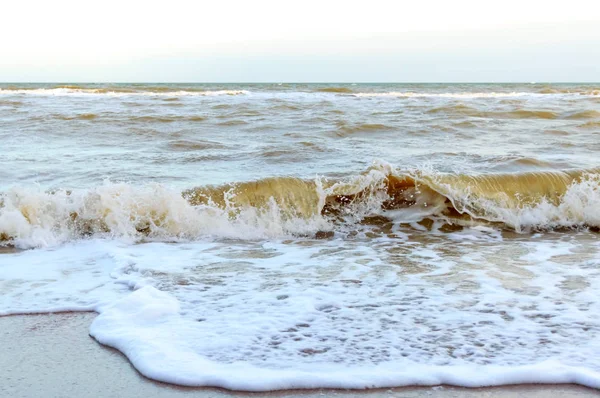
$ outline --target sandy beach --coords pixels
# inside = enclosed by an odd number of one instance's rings
[[[132,397],[177,397],[182,396],[219,397],[247,396],[258,397],[349,397],[462,397],[490,397],[498,398],[521,397],[598,397],[598,391],[575,385],[521,385],[491,388],[469,389],[449,386],[384,389],[365,391],[335,390],[300,390],[265,393],[248,393],[209,388],[185,388],[152,381],[140,375],[120,352],[100,345],[88,335],[88,328],[97,313],[59,313],[50,314],[0,317],[0,343],[3,348],[0,363],[3,379],[0,385],[0,396],[7,397]]]

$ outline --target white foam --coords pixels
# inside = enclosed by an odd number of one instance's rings
[[[469,99],[502,98],[518,98],[523,97],[536,98],[561,97],[594,97],[598,95],[597,91],[577,92],[564,92],[548,93],[526,92],[421,92],[400,91],[378,92],[335,93],[321,92],[291,91],[272,92],[266,91],[253,92],[241,89],[233,90],[217,90],[195,91],[184,90],[161,91],[142,90],[136,91],[112,91],[106,88],[47,88],[25,89],[0,89],[0,96],[25,95],[51,97],[76,96],[135,97],[202,97],[252,95],[257,97],[306,99],[315,98],[329,98],[333,96],[345,97],[350,96],[360,98],[426,98]]]
[[[183,90],[167,91],[162,92],[160,91],[109,91],[106,89],[60,88],[40,88],[38,89],[0,89],[0,95],[22,95],[45,96],[100,96],[117,97],[146,96],[169,97],[192,96],[198,97],[211,96],[227,96],[246,95],[250,93],[248,90],[224,90],[190,91]]]
[[[457,92],[439,93],[417,92],[365,92],[349,94],[356,97],[384,97],[425,98],[451,98],[466,99],[489,98],[504,98],[527,97],[546,97],[553,94],[545,94],[530,92]],[[564,92],[558,95],[565,95]]]
[[[597,258],[585,267],[561,264],[559,257],[576,249],[576,245],[560,242],[529,242],[531,252],[514,262],[480,263],[481,268],[461,271],[463,262],[445,254],[443,241],[438,244],[406,246],[404,264],[416,263],[430,270],[416,274],[400,273],[387,259],[380,243],[369,246],[336,241],[327,244],[311,246],[276,243],[247,245],[186,247],[166,246],[139,246],[127,253],[138,273],[148,276],[147,283],[162,288],[145,287],[103,309],[89,331],[96,339],[125,353],[140,372],[153,379],[190,386],[216,386],[239,390],[258,391],[293,388],[361,388],[448,384],[472,387],[518,383],[574,383],[600,388],[600,323],[588,316],[600,309],[597,293]],[[481,246],[484,256],[518,249],[520,245]],[[576,276],[587,282],[587,287],[571,290],[564,286],[564,279]],[[454,250],[472,257],[470,242],[458,240]],[[258,248],[272,254],[267,258],[251,258]]]
[[[545,236],[504,241],[486,228],[467,229],[447,235],[452,239],[395,226],[393,232],[400,238],[314,240],[212,241],[181,243],[147,243],[134,245],[116,240],[89,240],[47,249],[0,255],[0,314],[94,309],[100,313],[89,331],[95,338],[124,352],[138,370],[150,378],[177,384],[214,386],[251,391],[322,387],[355,388],[450,384],[474,387],[518,383],[575,383],[600,388],[600,323],[591,315],[600,312],[598,241],[569,234],[550,242]]]
[[[574,181],[557,203],[553,203],[544,198],[538,203],[534,205],[513,206],[484,198],[472,198],[468,192],[456,191],[452,186],[447,186],[451,199],[458,203],[467,203],[467,206],[458,206],[464,208],[465,212],[476,218],[482,218],[486,220],[501,222],[512,227],[518,232],[525,231],[531,228],[570,228],[580,226],[600,226],[600,175],[596,174],[584,175],[580,181]],[[468,209],[473,207],[480,209],[479,213]]]
[[[110,253],[119,246],[118,242],[97,241],[92,241],[72,243],[55,249],[43,249],[7,254],[0,254],[0,310],[0,316],[12,314],[75,311],[93,311],[113,301],[128,292],[128,286],[121,284],[114,284],[114,278],[110,276],[116,265]]]
[[[364,388],[391,387],[409,385],[432,385],[447,384],[471,387],[525,383],[576,383],[600,389],[600,373],[580,366],[568,366],[552,360],[527,365],[511,366],[481,366],[475,365],[439,366],[414,363],[409,359],[392,361],[387,363],[353,366],[331,363],[305,363],[292,365],[287,361],[284,367],[270,366],[266,361],[261,364],[252,364],[242,361],[223,363],[209,360],[202,354],[203,350],[229,350],[240,343],[238,336],[209,333],[194,320],[181,318],[178,300],[149,286],[137,291],[106,309],[91,325],[90,334],[102,343],[118,349],[124,353],[141,373],[155,380],[189,386],[216,386],[235,390],[258,391],[301,388]],[[254,341],[256,345],[272,343],[268,341]],[[245,325],[248,329],[257,329],[250,323]],[[472,348],[462,347],[466,354]]]
[[[284,214],[274,201],[268,202],[264,208],[245,207],[237,208],[232,205],[225,208],[210,205],[202,206],[193,206],[183,198],[180,192],[158,184],[136,185],[107,182],[103,185],[88,190],[58,191],[50,193],[37,188],[16,187],[0,195],[0,233],[11,238],[11,243],[20,248],[43,247],[56,245],[86,236],[138,239],[194,239],[213,236],[244,239],[258,239],[268,237],[281,237],[293,234],[302,234],[331,229],[329,223],[319,215],[312,217],[296,217]]]

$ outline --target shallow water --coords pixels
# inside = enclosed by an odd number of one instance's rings
[[[0,314],[93,309],[100,313],[90,332],[99,341],[122,350],[142,373],[158,380],[187,385],[207,385],[246,390],[325,387],[358,388],[443,383],[470,386],[534,382],[571,382],[600,387],[600,324],[594,315],[600,308],[600,244],[597,231],[600,226],[599,154],[600,86],[576,84],[448,85],[345,84],[179,85],[76,85],[2,84],[0,96]]]

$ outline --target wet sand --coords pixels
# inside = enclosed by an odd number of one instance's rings
[[[0,317],[0,372],[2,376],[0,384],[0,397],[115,397],[144,398],[194,396],[207,398],[244,397],[338,397],[342,398],[359,397],[429,397],[440,398],[455,397],[460,398],[481,397],[498,398],[529,397],[534,398],[551,397],[595,397],[600,395],[599,391],[575,385],[521,385],[490,388],[470,389],[447,386],[382,389],[363,391],[331,390],[301,390],[260,393],[233,392],[214,388],[185,388],[152,381],[140,375],[120,352],[100,345],[88,335],[89,326],[96,313],[62,313],[50,314]]]

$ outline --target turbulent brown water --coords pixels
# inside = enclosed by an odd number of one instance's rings
[[[348,211],[347,207],[369,206],[368,202],[375,199],[379,208],[369,208],[364,211],[392,210],[431,207],[431,215],[445,215],[451,217],[467,215],[482,220],[504,222],[509,227],[512,220],[502,218],[498,212],[532,209],[544,203],[554,206],[566,205],[565,196],[569,190],[589,183],[594,191],[600,175],[600,169],[491,174],[473,176],[452,174],[426,174],[418,172],[402,175],[382,165],[348,181],[310,181],[287,177],[273,178],[244,183],[188,190],[182,194],[193,205],[212,204],[224,209],[228,206],[264,208],[272,201],[280,208],[295,215],[310,216],[342,213]],[[597,220],[592,218],[593,208],[589,208],[590,214],[564,215],[564,219],[555,220],[563,225],[571,220],[574,226],[596,225]],[[539,226],[553,227],[541,220]],[[594,201],[594,197],[581,199]]]
[[[100,341],[123,351],[146,376],[169,382],[253,390],[307,387],[356,388],[448,383],[470,386],[524,382],[571,382],[600,387],[600,325],[593,315],[600,311],[600,239],[600,84],[0,84],[0,314],[93,309],[101,313],[90,332]]]
[[[307,220],[321,215],[333,230],[341,215],[353,212],[366,216],[371,212],[391,218],[403,216],[386,214],[401,208],[410,220],[418,211],[426,218],[444,217],[447,222],[489,221],[523,232],[533,228],[598,227],[593,187],[598,173],[596,132],[600,117],[597,85],[417,85],[265,84],[261,85],[7,84],[0,86],[0,134],[3,142],[1,178],[3,217],[16,205],[30,227],[46,221],[45,229],[73,230],[70,236],[115,230],[105,218],[114,211],[97,202],[107,182],[124,183],[139,196],[149,182],[162,184],[163,188],[181,192],[191,207],[211,205],[235,218],[250,207],[258,214],[274,203],[283,218]],[[121,209],[122,217],[133,220],[129,229],[149,232],[169,218],[169,210],[138,203],[136,209]],[[96,214],[77,207],[68,191],[81,189],[77,194],[98,208]],[[21,237],[19,229],[6,223],[0,231],[4,243]],[[198,231],[176,228],[179,236],[195,236]],[[15,190],[30,190],[34,183],[38,193],[17,194]],[[22,195],[42,195],[33,200]],[[136,199],[151,202],[153,198]]]

